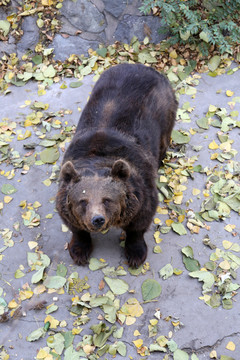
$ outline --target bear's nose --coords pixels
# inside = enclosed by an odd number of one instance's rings
[[[91,221],[92,225],[96,228],[98,229],[102,227],[101,226],[105,223],[105,219],[104,217],[100,215],[97,215],[93,217]]]

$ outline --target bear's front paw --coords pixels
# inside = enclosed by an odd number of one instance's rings
[[[128,246],[125,247],[125,253],[128,263],[129,267],[133,268],[137,268],[142,264],[143,264],[146,259],[147,255],[147,246],[145,242],[143,242],[134,247]]]
[[[87,264],[92,250],[92,247],[91,240],[87,241],[76,241],[76,240],[73,235],[73,237],[71,241],[68,245],[68,248],[70,255],[75,263],[78,265],[83,265]]]

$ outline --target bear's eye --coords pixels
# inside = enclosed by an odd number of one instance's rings
[[[86,201],[88,200],[83,199],[81,201],[80,199],[80,204],[83,208],[87,207],[88,202]]]
[[[109,198],[105,198],[103,199],[103,203],[106,207],[107,206],[113,201]]]

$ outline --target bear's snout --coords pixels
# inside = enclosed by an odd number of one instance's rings
[[[101,215],[98,215],[94,216],[91,220],[92,225],[97,229],[99,229],[103,226],[105,222],[105,218]]]

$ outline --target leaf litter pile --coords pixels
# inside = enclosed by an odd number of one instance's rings
[[[161,297],[165,288],[163,283],[174,276],[181,282],[181,276],[197,279],[202,293],[199,299],[212,308],[232,309],[237,303],[237,293],[240,286],[237,274],[240,263],[239,226],[236,221],[231,221],[240,212],[239,157],[239,145],[233,139],[240,126],[239,113],[240,94],[235,94],[231,89],[219,90],[219,95],[224,91],[228,103],[226,108],[210,103],[203,117],[196,116],[194,101],[197,95],[200,74],[190,75],[196,65],[191,61],[187,61],[172,48],[164,67],[166,74],[175,88],[180,100],[176,126],[172,134],[172,144],[163,165],[159,170],[157,182],[160,201],[154,221],[154,232],[152,243],[148,243],[151,260],[138,269],[128,269],[124,260],[120,266],[110,266],[105,259],[92,257],[87,268],[73,266],[69,256],[64,256],[64,240],[70,236],[66,227],[61,224],[62,238],[61,252],[51,258],[44,248],[44,238],[51,227],[51,249],[54,245],[54,229],[59,223],[54,206],[61,157],[75,130],[76,121],[70,121],[72,109],[61,109],[51,112],[51,104],[42,102],[40,97],[45,94],[47,86],[60,81],[62,75],[75,75],[77,80],[70,83],[69,87],[76,88],[82,85],[82,77],[95,71],[95,81],[106,67],[124,61],[138,61],[162,69],[159,63],[160,49],[150,48],[147,39],[142,46],[135,38],[131,45],[110,46],[91,53],[89,58],[70,58],[66,64],[53,64],[46,58],[39,55],[19,68],[14,65],[19,61],[13,56],[2,63],[5,73],[1,86],[6,95],[11,91],[8,84],[23,85],[30,79],[41,80],[36,101],[27,100],[20,106],[18,119],[8,117],[0,119],[0,177],[1,181],[0,210],[2,219],[0,231],[0,263],[5,264],[1,268],[0,307],[1,326],[9,326],[0,348],[0,359],[9,359],[7,341],[12,322],[31,318],[34,310],[33,324],[28,334],[18,333],[19,339],[30,343],[37,342],[35,359],[52,359],[77,360],[120,357],[134,359],[127,352],[134,347],[136,356],[147,358],[153,354],[165,360],[199,360],[198,351],[187,352],[178,348],[178,344],[174,340],[174,333],[184,326],[179,318],[161,312]],[[231,62],[228,58],[216,56],[205,66],[209,76],[215,77],[224,73],[230,76],[238,71],[238,67],[230,67]],[[179,246],[180,266],[174,266],[175,258],[169,263],[164,263],[165,238],[180,236]],[[45,197],[36,191],[33,196],[27,190],[26,180],[40,171],[41,190],[46,194],[47,204],[43,202]],[[27,250],[23,264],[17,263],[11,264],[11,256],[23,245]],[[201,241],[207,257],[200,262],[196,249],[196,241]],[[230,340],[225,348],[234,354],[235,344]],[[221,242],[217,237],[215,230],[219,227],[223,233]],[[212,359],[221,357],[213,349],[209,354]],[[22,199],[18,204],[14,198],[20,191]],[[64,81],[59,87],[62,92],[68,87]],[[223,354],[220,360],[229,360],[234,358]],[[206,155],[202,162],[199,157],[204,150]],[[211,138],[209,129],[214,129],[215,136]],[[24,199],[24,188],[30,198]],[[189,101],[181,103],[182,96]],[[190,194],[187,185],[193,186]],[[7,220],[7,212],[12,214]],[[167,326],[169,331],[162,332]]]

